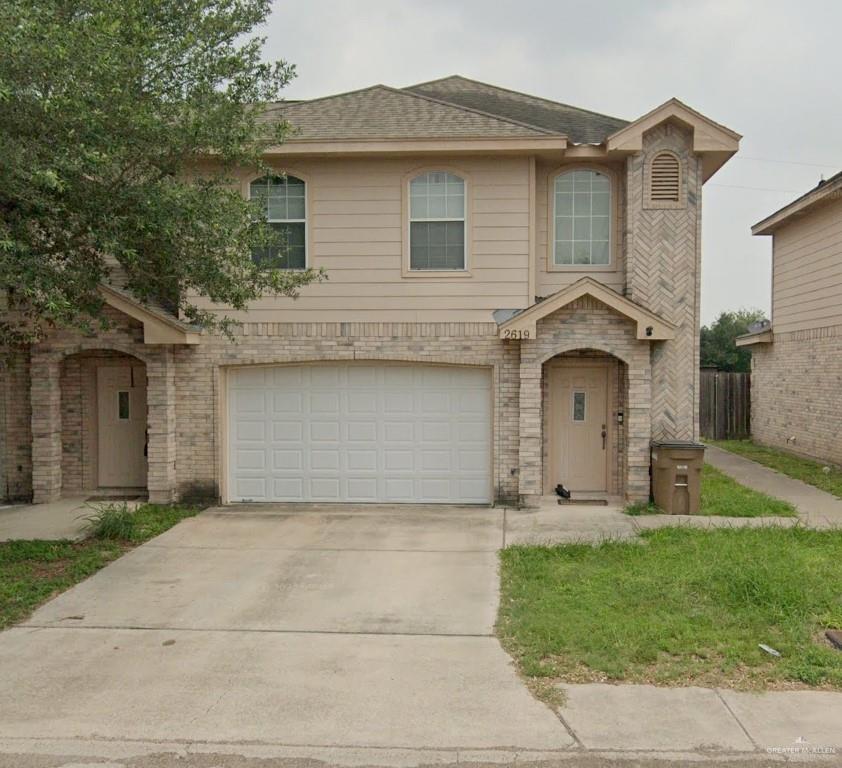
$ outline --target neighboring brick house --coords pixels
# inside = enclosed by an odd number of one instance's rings
[[[772,324],[737,339],[738,346],[749,347],[752,353],[752,436],[757,442],[833,463],[842,465],[842,173],[839,173],[752,227],[753,235],[772,235]]]
[[[560,481],[575,491],[647,499],[650,438],[697,439],[701,185],[737,151],[740,136],[672,99],[632,123],[455,76],[403,89],[380,86],[316,100],[275,104],[265,119],[286,119],[299,130],[266,158],[279,177],[241,178],[242,192],[265,200],[269,219],[288,235],[288,248],[258,255],[283,268],[325,267],[330,280],[306,287],[298,299],[265,297],[240,314],[236,341],[198,332],[157,308],[142,306],[118,288],[103,288],[113,327],[95,337],[59,330],[5,368],[2,437],[6,496],[48,501],[63,494],[141,488],[156,502],[199,494],[227,501],[442,502],[535,504]]]

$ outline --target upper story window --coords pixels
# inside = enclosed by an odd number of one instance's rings
[[[592,170],[580,169],[562,173],[555,178],[554,189],[554,226],[553,263],[557,266],[603,266],[611,264],[611,183],[608,175]]]
[[[411,179],[409,186],[409,207],[410,227],[409,238],[411,270],[466,270],[465,229],[465,181],[454,174],[442,171],[430,171]]]
[[[259,201],[270,225],[279,235],[279,244],[254,249],[253,257],[256,263],[267,268],[282,269],[306,269],[306,186],[304,181],[293,176],[265,176],[250,183],[250,199]]]
[[[681,167],[679,159],[672,151],[661,151],[652,158],[649,169],[648,180],[648,207],[678,207],[681,203]]]

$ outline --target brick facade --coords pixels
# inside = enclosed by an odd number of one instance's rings
[[[66,491],[88,489],[96,485],[95,368],[110,356],[130,356],[145,363],[148,386],[148,488],[151,501],[166,502],[178,497],[218,497],[222,485],[221,456],[224,449],[224,391],[227,369],[232,366],[335,361],[394,361],[487,367],[491,371],[494,391],[493,442],[495,497],[498,502],[535,504],[546,489],[544,397],[545,364],[554,358],[583,351],[612,358],[612,411],[624,410],[624,425],[616,428],[611,487],[630,500],[645,500],[649,493],[649,442],[654,438],[695,439],[698,435],[698,346],[701,175],[699,158],[691,152],[691,134],[673,123],[661,124],[643,136],[643,151],[627,159],[624,183],[623,242],[627,297],[676,325],[672,341],[637,340],[634,322],[587,296],[539,320],[536,339],[501,341],[494,322],[294,323],[246,323],[238,329],[235,341],[206,334],[197,345],[144,344],[143,325],[109,308],[110,327],[93,338],[70,331],[56,331],[46,341],[8,361],[2,372],[2,446],[6,497],[50,501]],[[682,204],[664,209],[647,203],[646,178],[651,158],[665,148],[675,153],[681,161]],[[768,422],[769,441],[789,428],[758,411],[754,423]],[[817,400],[817,422],[830,423]],[[834,380],[828,373],[828,393]]]
[[[649,497],[649,444],[651,433],[651,387],[650,342],[636,340],[634,323],[594,299],[584,297],[539,321],[536,339],[521,341],[519,434],[519,500],[523,506],[536,506],[544,490],[544,454],[545,448],[543,410],[544,364],[555,357],[576,350],[596,350],[613,356],[624,364],[627,384],[627,402],[624,427],[626,450],[617,452],[618,459],[624,462],[625,488],[627,498],[638,501]]]
[[[752,436],[757,442],[842,466],[842,438],[839,433],[842,419],[842,325],[826,328],[775,334],[773,344],[759,344],[752,347]]]
[[[518,345],[498,340],[496,324],[490,323],[338,323],[334,324],[274,324],[270,326],[244,326],[234,344],[217,336],[198,346],[175,348],[176,371],[178,494],[190,496],[215,495],[219,493],[219,425],[222,418],[220,392],[226,367],[243,365],[329,361],[394,361],[459,365],[484,366],[491,369],[494,395],[493,451],[494,459],[495,498],[499,501],[511,502],[517,498]]]
[[[692,138],[689,132],[671,123],[664,123],[644,135],[643,151],[627,160],[627,206],[626,213],[627,287],[626,296],[676,325],[676,338],[654,346],[652,358],[652,436],[657,439],[698,440],[700,270],[701,254],[701,159],[691,152]],[[675,208],[656,207],[647,201],[647,175],[651,159],[661,150],[669,150],[680,159],[683,205]]]

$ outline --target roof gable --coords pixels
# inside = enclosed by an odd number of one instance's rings
[[[607,140],[607,150],[612,151],[634,153],[640,152],[643,147],[643,137],[646,132],[666,121],[672,120],[690,129],[693,136],[693,151],[703,156],[703,176],[706,181],[738,150],[741,135],[697,112],[677,99],[673,98],[609,136]]]
[[[437,80],[406,87],[405,91],[426,95],[451,103],[505,117],[549,131],[567,136],[573,143],[588,144],[600,144],[611,134],[628,125],[627,121],[565,104],[454,75]]]
[[[498,328],[500,338],[537,338],[537,322],[585,295],[589,295],[636,323],[636,339],[652,341],[670,339],[674,338],[675,326],[649,310],[610,289],[589,277],[583,277],[569,287],[558,292],[500,324]]]
[[[142,323],[143,327],[145,344],[195,344],[199,342],[200,330],[183,322],[159,308],[140,302],[126,291],[118,289],[113,286],[101,284],[99,289],[105,303],[126,315]]]
[[[287,141],[365,139],[432,139],[480,137],[485,138],[532,138],[553,135],[549,131],[466,107],[443,102],[434,98],[381,85],[377,85],[361,90],[307,101],[284,103],[274,106],[264,119],[283,119],[291,123],[295,131]]]
[[[796,217],[813,210],[817,206],[838,199],[839,194],[842,190],[842,171],[827,179],[822,181],[815,187],[784,206],[752,226],[751,231],[753,235],[771,235],[780,226]]]

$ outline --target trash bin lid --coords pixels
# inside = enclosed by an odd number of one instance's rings
[[[677,449],[704,450],[706,446],[700,443],[692,441],[668,440],[655,440],[651,441],[651,448]]]

